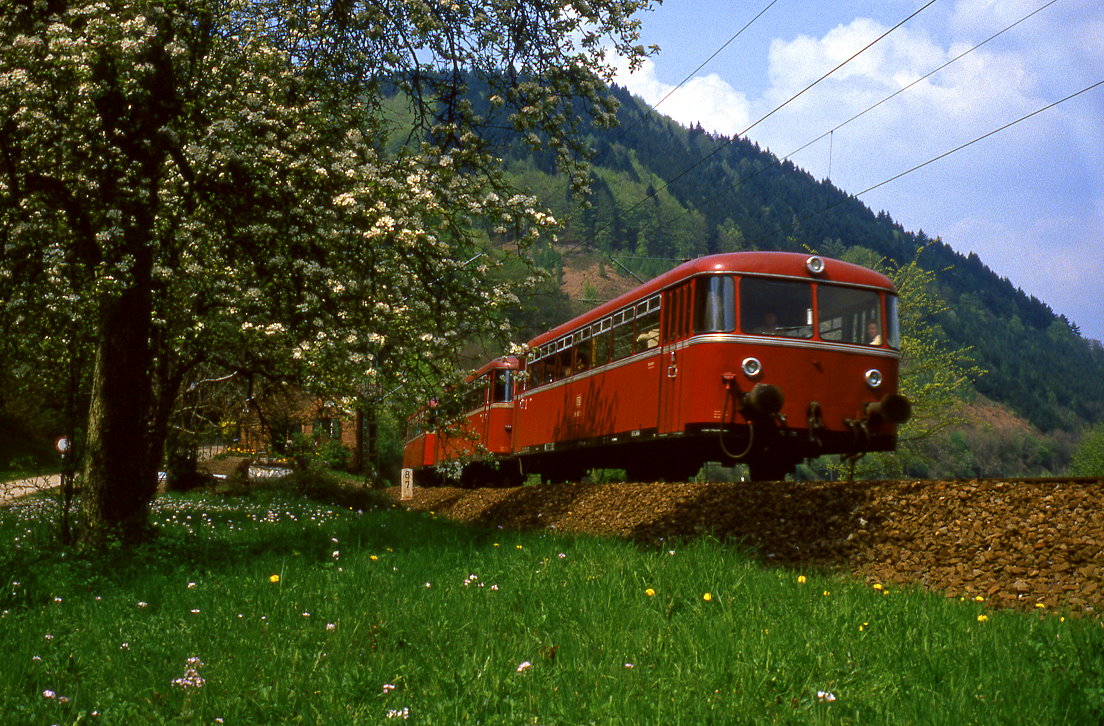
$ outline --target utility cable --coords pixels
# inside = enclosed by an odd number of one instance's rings
[[[742,131],[727,139],[681,172],[665,182],[627,210],[622,214],[629,214],[637,209],[677,181],[747,133],[839,70],[870,48],[936,2],[936,0],[930,0],[924,5],[868,43],[859,50],[747,127]]]
[[[850,123],[911,88],[1012,29],[1052,5],[1059,0],[1051,0],[1022,17],[924,75],[834,127],[782,157],[778,157],[775,163],[764,166],[745,177],[737,180],[728,190],[733,191],[744,183],[761,174],[772,169],[806,148],[827,136],[833,141],[834,133]],[[689,212],[688,208],[656,229],[661,229],[672,223]],[[831,178],[831,167],[832,155],[830,151],[830,165],[829,178]],[[825,211],[839,204],[827,206]]]
[[[685,84],[693,78],[696,73],[702,69],[764,14],[778,1],[773,0],[765,7],[704,61],[651,107],[654,110]]]
[[[798,148],[782,157],[782,159],[787,159],[827,136],[831,136],[835,132],[895,97],[942,70],[965,56],[981,47],[1035,15],[1059,0],[1051,0],[1043,5],[946,62],[933,70],[872,105]]]
[[[1103,79],[1063,98],[1038,109],[1004,125],[928,160],[896,175],[856,193],[852,197],[858,197],[903,177],[909,174],[1011,127],[1098,87],[1104,85]]]
[[[689,81],[718,55],[741,35],[774,5],[779,0],[772,0],[716,50],[654,104],[648,106],[653,112],[680,88]],[[644,121],[648,117],[646,113],[640,113],[630,125],[619,130],[616,138],[608,144],[603,154],[608,153],[615,143]],[[607,253],[608,257],[616,264],[624,269],[633,277],[639,279],[635,274],[616,261]],[[568,216],[564,221],[566,223],[576,216],[577,212]],[[564,253],[569,255],[575,248]],[[597,159],[591,162],[597,163]]]
[[[836,72],[894,31],[936,2],[936,0],[931,0],[902,20],[833,68],[747,127],[732,137],[727,139],[706,155],[665,183],[652,194],[627,211],[631,212],[654,196],[722,150],[785,107]]]

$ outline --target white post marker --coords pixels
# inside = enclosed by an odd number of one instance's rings
[[[414,487],[413,478],[413,469],[409,468],[403,468],[401,471],[401,489],[400,500],[409,500],[413,498],[413,491]]]

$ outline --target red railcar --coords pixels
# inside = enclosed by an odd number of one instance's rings
[[[744,251],[695,259],[530,341],[526,356],[490,362],[479,371],[481,406],[473,406],[466,418],[466,437],[414,428],[409,435],[403,463],[425,479],[430,467],[484,451],[483,461],[467,468],[470,482],[514,483],[532,472],[550,480],[577,479],[591,468],[622,468],[630,480],[686,479],[705,462],[746,463],[754,479],[781,479],[802,460],[824,454],[854,455],[896,447],[896,425],[909,418],[909,402],[898,394],[898,352],[897,301],[891,280],[875,271],[837,260],[791,253]]]

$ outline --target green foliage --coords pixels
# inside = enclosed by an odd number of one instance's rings
[[[313,493],[308,500],[284,483],[237,498],[174,496],[157,500],[152,516],[162,536],[132,551],[113,549],[93,560],[28,545],[26,534],[43,514],[31,505],[0,513],[0,627],[0,721],[7,723],[300,723],[380,723],[407,719],[422,723],[716,723],[742,719],[754,723],[1097,723],[1104,713],[1099,685],[1104,674],[1104,632],[1095,620],[988,610],[985,604],[895,586],[876,589],[851,580],[760,565],[737,547],[708,538],[646,547],[618,540],[562,537],[471,528],[386,506],[362,489],[363,502],[330,499],[326,482],[301,483]]]
[[[878,261],[887,268],[908,270],[919,248],[925,250],[915,267],[932,275],[926,283],[943,308],[925,321],[951,351],[968,350],[977,367],[989,372],[972,383],[985,396],[1008,406],[1045,433],[1076,430],[1104,419],[1104,347],[1081,338],[1072,326],[1041,301],[1028,296],[988,269],[976,255],[963,255],[921,231],[907,232],[885,212],[876,213],[829,183],[820,181],[745,139],[730,139],[682,127],[656,114],[622,88],[613,89],[620,102],[620,128],[592,133],[596,162],[591,176],[592,208],[561,216],[568,222],[559,236],[574,249],[605,251],[615,256],[646,249],[649,255],[670,258],[736,249],[818,250],[824,254],[868,265]],[[645,274],[660,273],[675,263],[669,262],[644,270]],[[563,197],[562,187],[551,199],[560,204]],[[659,193],[645,202],[649,187]]]
[[[346,470],[353,453],[339,441],[327,437],[309,436],[299,432],[295,432],[288,437],[284,453],[295,461],[296,467],[302,470],[321,468],[339,470]]]
[[[937,317],[948,309],[947,304],[937,293],[935,273],[920,266],[919,257],[924,250],[920,250],[911,262],[896,267],[890,274],[898,291],[901,338],[901,392],[913,402],[913,417],[901,428],[901,437],[907,439],[926,437],[939,430],[962,423],[962,405],[971,390],[971,383],[986,372],[975,363],[972,348],[956,346],[936,323]]]
[[[1104,424],[1099,424],[1086,432],[1073,455],[1069,473],[1075,476],[1085,476],[1104,477]]]
[[[500,312],[517,298],[515,281],[494,278],[495,269],[554,227],[553,217],[506,181],[496,152],[505,126],[578,181],[585,178],[584,119],[610,123],[615,105],[602,84],[614,71],[602,58],[611,49],[637,64],[645,54],[632,16],[651,0],[548,4],[493,0],[449,3],[193,0],[165,3],[76,1],[64,3],[17,3],[0,15],[0,148],[0,230],[0,362],[42,371],[57,363],[91,379],[84,480],[87,530],[130,529],[144,517],[175,408],[203,365],[244,380],[291,381],[350,410],[366,391],[406,387],[410,398],[422,398],[459,372],[458,352],[471,337],[504,334]]]

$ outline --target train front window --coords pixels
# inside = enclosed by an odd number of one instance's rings
[[[900,349],[900,333],[898,317],[898,299],[896,295],[889,294],[886,298],[886,318],[887,340],[889,346],[894,349]]]
[[[740,283],[740,321],[742,330],[747,333],[795,338],[811,338],[813,329],[812,300],[812,288],[807,282],[753,278],[743,278]]]
[[[881,346],[885,339],[882,324],[880,294],[874,291],[826,285],[820,285],[818,289],[818,330],[821,339],[836,342]]]
[[[513,400],[514,384],[512,371],[507,369],[494,372],[492,388],[492,403],[510,402]]]
[[[733,278],[726,276],[713,276],[698,279],[696,283],[694,309],[694,333],[719,332],[731,332],[735,326],[735,287]]]

